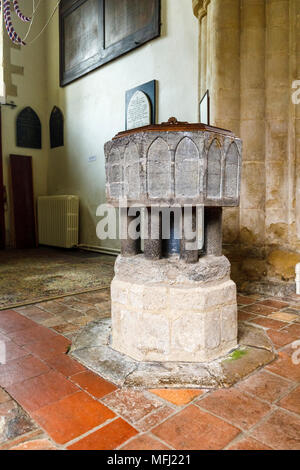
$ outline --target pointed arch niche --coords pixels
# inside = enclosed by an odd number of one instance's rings
[[[50,130],[50,147],[53,148],[64,146],[64,117],[62,111],[56,106],[54,106],[51,113],[50,118],[49,124]]]

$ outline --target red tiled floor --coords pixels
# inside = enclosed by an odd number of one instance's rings
[[[30,355],[29,354],[28,351],[26,351],[15,344],[15,343],[11,341],[9,342],[5,342],[5,358],[6,362],[26,356]]]
[[[252,304],[254,305],[248,305],[244,308],[242,309],[249,313],[255,313],[260,315],[267,316],[272,313],[274,312],[274,310],[273,308],[262,305],[256,304]]]
[[[245,439],[240,440],[228,448],[228,450],[249,450],[253,451],[264,450],[272,450],[271,448],[253,439],[249,438],[245,438]]]
[[[58,337],[58,335],[47,328],[39,325],[35,325],[35,326],[11,333],[8,333],[9,338],[11,338],[17,345],[23,346],[31,343],[36,342],[46,341],[53,338]]]
[[[93,399],[86,393],[81,391],[57,402],[44,407],[33,413],[33,417],[48,434],[52,437],[55,442],[62,444],[66,443],[111,419],[115,417],[115,414],[105,406]]]
[[[60,353],[65,353],[71,344],[69,340],[63,336],[57,335],[56,337],[48,339],[43,341],[31,343],[23,347],[33,354],[43,359],[47,359],[56,356]]]
[[[300,339],[300,324],[293,324],[286,327],[285,330],[286,331],[297,338],[298,339]]]
[[[237,303],[240,305],[246,305],[255,303],[255,299],[253,299],[253,298],[241,295],[237,295]]]
[[[134,450],[138,451],[143,450],[169,450],[171,449],[167,446],[163,444],[158,440],[148,435],[141,435],[133,439],[127,444],[125,446],[121,447],[121,450]]]
[[[137,431],[130,425],[120,418],[119,418],[114,421],[68,447],[68,449],[73,450],[111,450],[115,449],[135,435],[137,434]]]
[[[144,418],[134,423],[134,425],[139,431],[144,432],[145,432],[156,426],[164,420],[169,416],[174,413],[173,409],[167,406],[164,406],[155,411],[148,415]]]
[[[78,388],[61,374],[55,371],[51,370],[48,373],[32,378],[20,383],[8,387],[7,390],[16,401],[29,412],[37,410],[40,408],[55,402],[62,398],[75,393],[78,392]]]
[[[238,390],[231,388],[233,389],[218,390],[198,401],[197,403],[201,408],[211,412],[220,417],[223,418],[244,429],[249,429],[270,411],[270,406],[250,396],[240,392]]]
[[[258,302],[257,305],[262,305],[276,309],[281,309],[289,306],[289,303],[280,301],[278,300],[270,299],[266,299]]]
[[[11,341],[11,339],[7,336],[2,333],[0,333],[0,341],[7,342]],[[1,316],[1,312],[0,314]]]
[[[296,340],[297,338],[289,333],[289,332],[284,330],[278,331],[270,329],[267,332],[267,334],[273,343],[277,348],[280,348]]]
[[[4,334],[36,326],[36,324],[32,321],[12,310],[6,310],[4,311],[0,311],[0,332],[4,333]]]
[[[131,389],[125,389],[121,390],[118,390],[102,399],[102,402],[108,406],[125,419],[132,423],[134,423],[142,419],[146,416],[151,413],[155,410],[163,406],[162,402],[153,397],[154,398],[147,398],[142,391],[138,391]]]
[[[265,328],[269,328],[273,330],[278,330],[287,325],[283,322],[267,318],[260,318],[256,317],[258,318],[252,320],[251,323],[254,324],[259,325]]]
[[[48,359],[46,359],[46,363],[52,368],[53,368],[67,377],[69,377],[80,372],[82,372],[86,370],[84,366],[81,365],[81,364],[65,354],[59,354],[57,355],[52,357]]]
[[[42,374],[47,372],[49,370],[48,366],[39,360],[39,359],[29,355],[0,366],[0,386],[7,387],[11,385]]]
[[[277,450],[300,450],[300,418],[297,417],[283,410],[277,410],[264,421],[251,433],[254,438]]]
[[[238,310],[238,321],[249,321],[254,320],[257,316],[257,315],[249,313],[246,312],[242,310]]]
[[[151,389],[150,392],[178,406],[182,406],[188,404],[198,396],[201,396],[206,391],[194,389]]]
[[[6,402],[10,400],[10,397],[4,390],[0,389],[0,404]]]
[[[265,371],[261,371],[252,375],[245,380],[239,383],[237,387],[238,389],[252,394],[263,400],[265,400],[271,403],[277,400],[284,395],[289,391],[291,387],[291,383],[286,380],[282,378]]]
[[[277,405],[288,410],[296,413],[300,415],[300,386],[294,390],[288,395],[281,400]]]
[[[71,380],[82,388],[96,398],[101,398],[111,393],[118,389],[115,385],[107,381],[90,371],[86,371],[72,376]]]
[[[269,365],[266,366],[266,369],[274,373],[291,380],[296,382],[300,381],[300,369],[299,365],[293,363],[291,356],[284,351],[278,352],[278,359],[277,359]]]
[[[232,441],[240,432],[237,428],[210,414],[201,410],[196,405],[189,405],[189,406],[167,420],[152,430],[152,433],[174,448],[180,450],[217,450],[222,449]]]

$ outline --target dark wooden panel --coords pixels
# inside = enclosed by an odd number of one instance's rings
[[[160,0],[62,0],[60,6],[60,78],[61,86],[65,85],[108,62],[140,46],[150,40],[160,35]]]
[[[36,227],[35,212],[33,190],[32,161],[32,157],[15,155],[10,155],[11,184],[12,206],[12,217],[14,236],[14,244],[16,248],[31,248],[36,247]]]
[[[2,132],[1,111],[1,105],[0,108],[0,249],[6,248],[5,247],[5,228],[4,207],[4,192],[3,179],[3,175],[2,144]]]
[[[53,148],[59,147],[64,145],[64,119],[62,111],[58,108],[59,107],[54,106],[53,110],[52,110],[49,123],[50,133],[50,147]]]

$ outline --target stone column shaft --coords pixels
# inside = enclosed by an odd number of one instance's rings
[[[128,216],[128,208],[120,208],[121,214],[121,255],[126,257],[133,256],[137,255],[140,251],[140,237],[136,241],[130,237],[129,231],[129,227],[130,223],[136,219],[136,216]]]
[[[222,207],[205,207],[204,216],[204,246],[206,255],[222,256]]]
[[[145,238],[144,243],[144,255],[147,259],[156,260],[162,258],[162,242],[161,213],[157,210],[151,210],[151,208],[146,208],[148,209],[148,213],[146,217],[145,224],[145,229],[147,232],[148,238]]]

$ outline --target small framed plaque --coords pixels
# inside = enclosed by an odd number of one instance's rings
[[[153,80],[127,91],[125,99],[125,129],[128,130],[152,124],[155,124],[156,116],[156,80]]]
[[[200,102],[200,123],[208,125],[210,125],[210,103],[209,90],[207,90]]]

